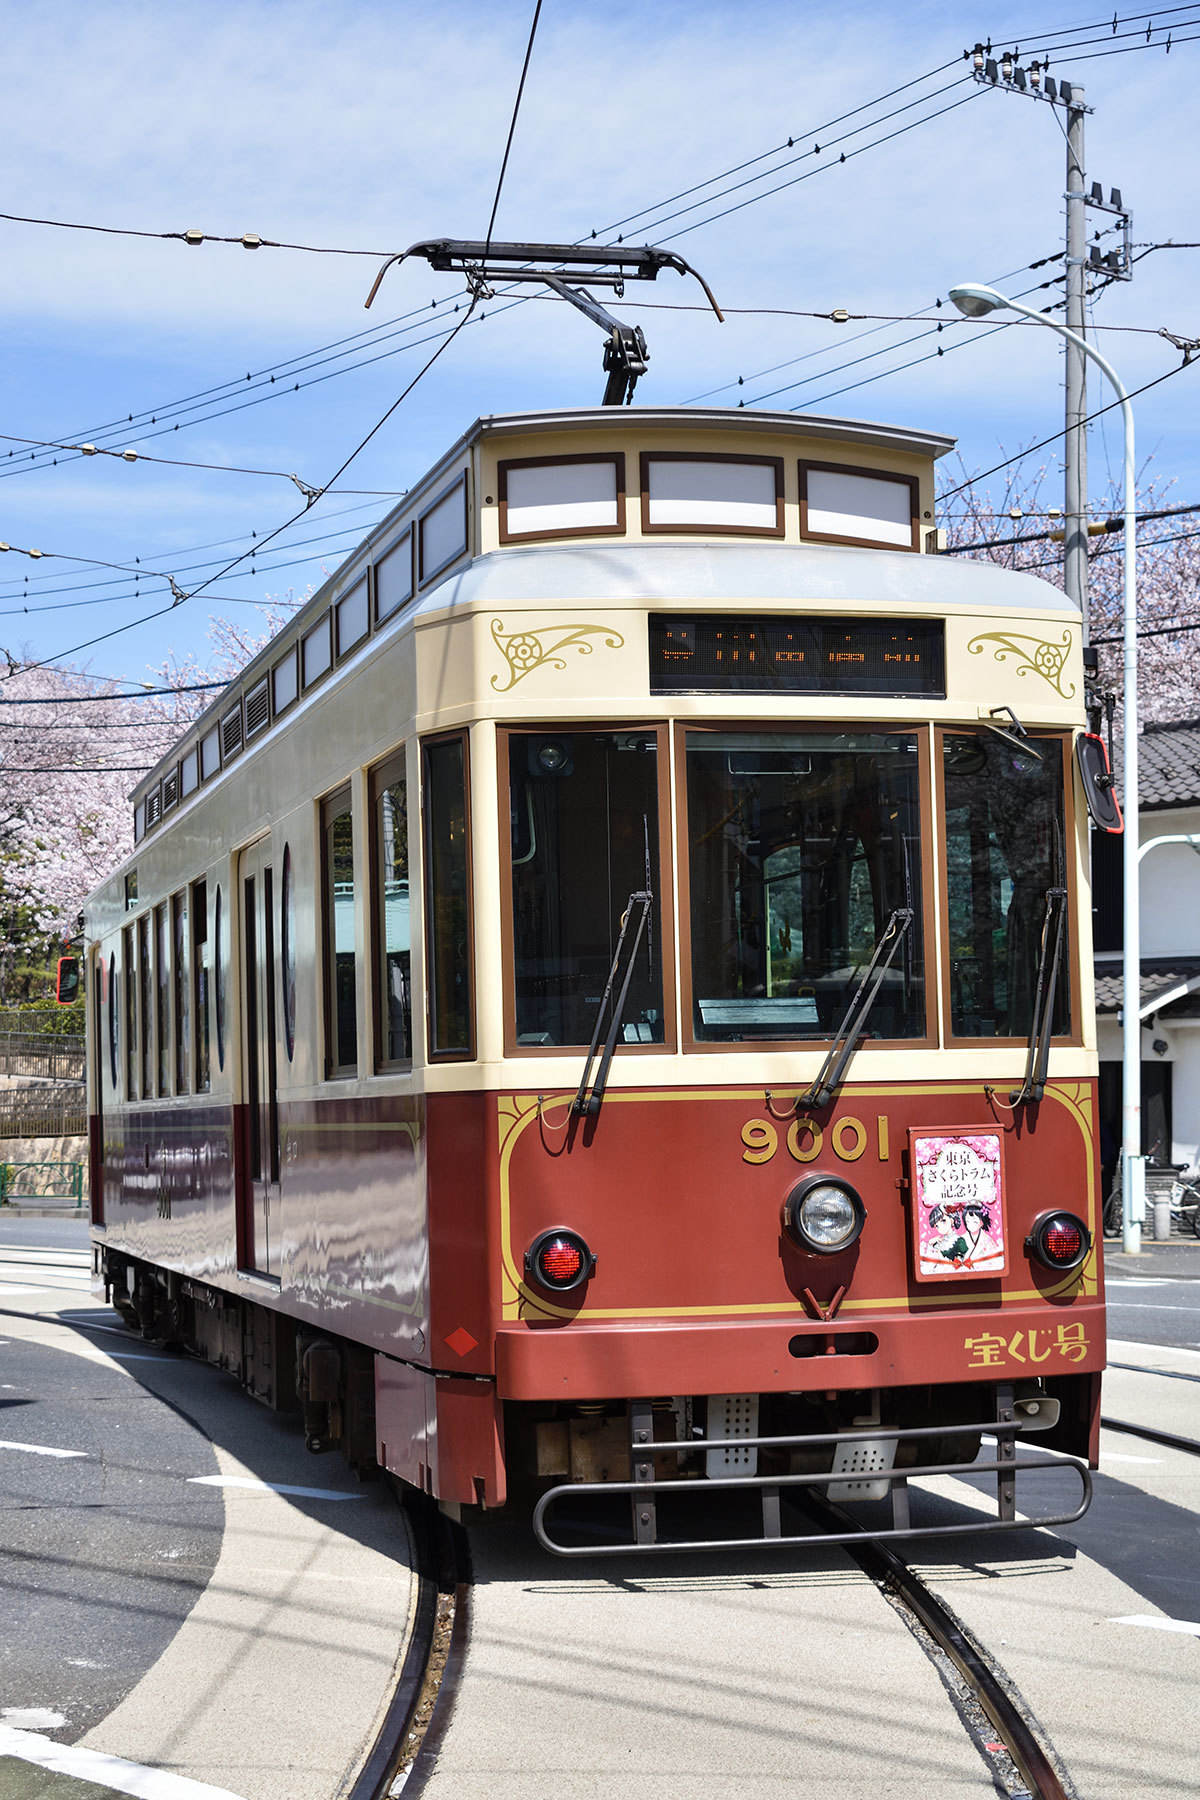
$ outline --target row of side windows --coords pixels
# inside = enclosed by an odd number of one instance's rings
[[[210,1091],[212,1046],[212,973],[215,960],[219,967],[222,905],[220,891],[216,890],[217,958],[210,955],[207,881],[199,880],[185,887],[123,929],[122,942],[123,1008],[116,962],[110,966],[109,1019],[111,1078],[114,1088],[120,1079],[122,1024],[124,1039],[124,1077],[126,1097],[145,1099]],[[218,1005],[219,1062],[224,1063],[223,1006]]]
[[[429,1053],[431,1057],[470,1057],[473,1053],[473,976],[471,950],[466,739],[457,735],[422,744]],[[370,956],[373,980],[375,1067],[382,1070],[408,1065],[412,1057],[412,985],[409,841],[404,754],[400,754],[372,770],[369,781],[371,930]],[[356,895],[363,860],[356,842],[349,787],[325,799],[321,809],[321,872],[323,928],[323,975],[326,1028],[325,1071],[330,1079],[357,1075],[359,960],[364,948],[358,941]]]
[[[359,932],[356,905],[359,882],[369,881],[375,1068],[381,1072],[411,1065],[413,1050],[409,837],[405,753],[401,751],[371,771],[369,781],[369,845],[357,845],[349,786],[324,799],[320,811],[320,960],[325,1026],[323,1071],[327,1080],[358,1074]],[[207,881],[199,880],[146,911],[123,929],[121,973],[112,962],[108,1000],[112,1084],[117,1087],[123,1062],[125,1095],[132,1101],[211,1091],[213,1058],[223,1070],[226,1056],[225,977],[229,946],[219,885],[210,921]],[[467,1058],[475,1053],[468,819],[468,754],[466,737],[455,735],[422,744],[429,1053],[432,1058]],[[296,905],[291,849],[284,846],[277,932],[260,949],[278,969],[283,1044],[290,1064],[297,1042]],[[256,963],[260,948],[247,939],[247,969]],[[252,1041],[260,1026],[256,1011],[249,1024]]]

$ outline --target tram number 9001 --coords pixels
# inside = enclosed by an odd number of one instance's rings
[[[802,1164],[814,1162],[822,1153],[826,1139],[822,1127],[809,1117],[798,1117],[787,1126],[785,1137],[786,1150],[794,1160]],[[774,1157],[779,1147],[779,1129],[767,1119],[754,1118],[744,1124],[740,1133],[743,1146],[742,1161],[752,1164],[767,1163]],[[867,1149],[869,1134],[867,1126],[857,1117],[846,1115],[838,1119],[829,1131],[829,1143],[833,1153],[839,1160],[849,1163],[857,1161]],[[887,1162],[889,1153],[889,1123],[886,1115],[876,1115],[875,1138],[878,1161]]]

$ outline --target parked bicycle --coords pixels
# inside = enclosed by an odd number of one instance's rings
[[[1177,1168],[1147,1172],[1160,1174],[1170,1173],[1174,1175],[1170,1192],[1170,1216],[1172,1233],[1185,1234],[1190,1231],[1200,1238],[1200,1172],[1181,1165]],[[1103,1208],[1103,1228],[1106,1236],[1120,1236],[1123,1226],[1122,1168],[1118,1158],[1112,1186]]]

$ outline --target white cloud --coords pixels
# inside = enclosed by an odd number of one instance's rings
[[[1046,333],[1018,329],[878,382],[871,378],[929,350],[907,326],[854,342],[862,326],[736,312],[738,306],[896,313],[926,306],[955,279],[996,277],[1060,249],[1064,146],[1056,113],[1017,96],[962,88],[967,104],[860,157],[852,119],[827,131],[824,123],[958,53],[982,29],[999,39],[1007,21],[955,6],[801,8],[754,0],[742,7],[574,3],[545,8],[498,219],[499,237],[564,239],[599,230],[796,135],[799,155],[819,126],[823,156],[780,173],[799,184],[675,241],[731,310],[725,327],[701,312],[629,312],[647,331],[653,360],[639,399],[672,403],[717,387],[720,404],[790,384],[768,402],[960,430],[970,462],[1058,428],[1060,363]],[[11,211],[160,230],[200,228],[387,250],[426,235],[483,233],[532,11],[531,1],[328,5],[182,0],[168,8],[103,0],[37,9],[0,5],[10,72],[0,138]],[[453,291],[453,281],[415,265],[392,271],[371,315],[361,305],[376,265],[371,260],[164,243],[3,224],[8,279],[0,299],[11,354],[3,428],[37,437],[84,430],[340,337]],[[347,476],[346,486],[404,487],[477,412],[595,401],[601,392],[600,333],[568,309],[538,301],[470,328]],[[268,482],[187,472],[71,468],[0,482],[5,534],[12,542],[63,541],[119,561],[139,551],[274,526],[294,497]],[[1087,63],[1089,172],[1125,191],[1140,240],[1200,239],[1194,188],[1162,179],[1189,138],[1198,45]],[[144,445],[193,460],[293,469],[318,482],[369,429],[432,346]],[[1192,253],[1161,253],[1139,265],[1136,282],[1101,301],[1098,319],[1200,331],[1191,292]],[[1192,409],[1190,374],[1138,403],[1140,438],[1200,478],[1185,432]],[[1132,386],[1175,360],[1160,338],[1115,335],[1105,341]],[[645,299],[695,301],[694,286],[665,275]],[[57,647],[86,637],[87,614],[65,615]],[[691,212],[653,230],[661,239],[705,215]],[[802,355],[812,359],[769,379],[756,373]]]

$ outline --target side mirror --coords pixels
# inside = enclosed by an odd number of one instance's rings
[[[77,1000],[80,983],[80,970],[78,957],[65,956],[58,959],[57,968],[56,999],[59,1005],[72,1005]]]
[[[1121,834],[1125,828],[1105,743],[1099,735],[1083,734],[1076,740],[1075,753],[1089,815],[1099,830],[1112,834]]]

